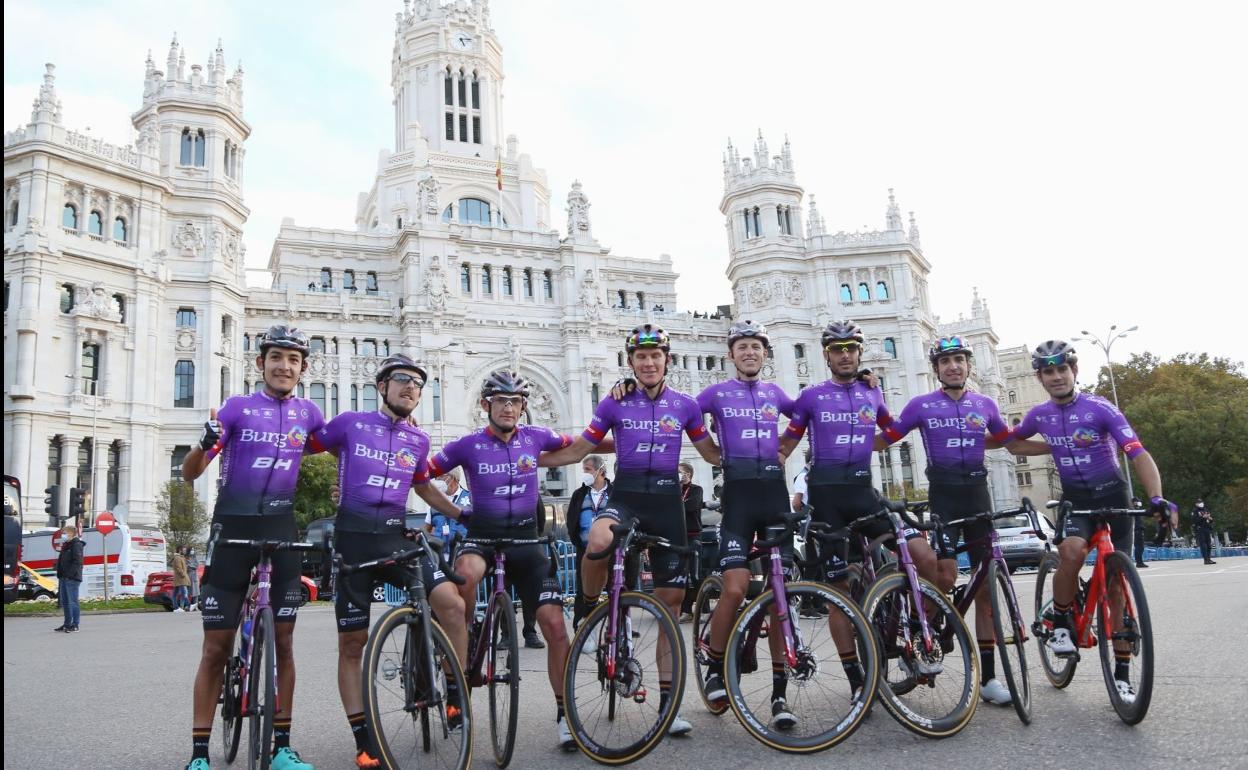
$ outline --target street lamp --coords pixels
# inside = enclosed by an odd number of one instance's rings
[[[436,396],[439,400],[439,405],[441,414],[437,415],[438,429],[438,446],[440,450],[445,444],[444,433],[444,425],[446,417],[445,388],[445,357],[444,353],[451,348],[460,346],[459,341],[452,341],[443,346],[425,352],[432,354],[437,354],[438,375]],[[465,347],[464,355],[475,355],[476,351]]]
[[[1085,336],[1074,338],[1074,341],[1086,341],[1091,342],[1101,349],[1105,354],[1111,383],[1111,390],[1115,407],[1120,410],[1113,367],[1110,357],[1110,352],[1115,341],[1124,337],[1138,329],[1138,325],[1119,332],[1115,323],[1110,328],[1104,339],[1085,330],[1079,333]],[[1123,463],[1126,474],[1129,491],[1133,488],[1130,461],[1124,456]]]

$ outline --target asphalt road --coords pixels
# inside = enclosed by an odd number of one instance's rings
[[[1035,692],[1033,725],[1023,726],[1010,708],[981,704],[971,724],[958,736],[939,742],[918,737],[901,728],[880,707],[854,736],[831,752],[805,757],[782,756],[751,739],[730,714],[714,718],[703,709],[690,674],[683,715],[696,726],[691,737],[668,740],[635,766],[642,768],[760,768],[781,761],[785,767],[820,768],[843,762],[858,767],[1105,767],[1170,768],[1179,766],[1248,767],[1248,655],[1248,556],[1204,566],[1197,561],[1159,562],[1142,572],[1153,616],[1157,658],[1156,688],[1149,716],[1139,727],[1124,726],[1110,708],[1096,657],[1087,655],[1070,687],[1059,692],[1046,684],[1036,656],[1030,655]],[[198,614],[149,613],[83,617],[81,634],[53,634],[56,618],[4,618],[4,768],[114,768],[132,770],[183,768],[190,750],[190,688],[198,658],[200,627]],[[330,605],[304,608],[296,636],[299,680],[292,743],[317,768],[353,768],[353,746],[336,691],[335,627]],[[545,651],[526,651],[520,732],[512,768],[593,766],[587,758],[557,750],[552,697],[545,677]],[[477,735],[476,768],[492,767],[487,733]],[[1033,578],[1019,574],[1019,589],[1029,608]],[[212,743],[214,767],[222,767],[219,725]],[[477,695],[478,713],[484,715],[484,694]]]

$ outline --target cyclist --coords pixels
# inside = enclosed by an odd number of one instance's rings
[[[995,401],[968,388],[973,353],[970,345],[960,336],[940,337],[929,349],[929,360],[940,385],[938,390],[911,398],[895,421],[877,438],[877,449],[897,442],[916,427],[920,431],[928,459],[929,505],[931,513],[944,522],[993,509],[984,461],[985,433],[1003,444],[1012,438]],[[1007,706],[1012,700],[1008,687],[995,677],[995,633],[986,581],[975,596],[976,631],[981,664],[981,697],[990,702]],[[947,593],[952,591],[958,575],[956,548],[960,534],[968,543],[990,535],[992,522],[978,521],[968,525],[942,529],[939,538],[934,536],[938,557],[934,583]],[[967,551],[973,565],[988,553],[989,545],[982,543]]]
[[[347,564],[371,560],[412,547],[404,537],[407,499],[414,475],[425,472],[430,442],[427,433],[417,426],[411,416],[418,405],[427,375],[425,369],[401,353],[382,360],[374,378],[382,402],[376,412],[343,412],[310,438],[309,452],[329,451],[337,456],[340,496],[335,523],[336,551]],[[338,629],[338,688],[356,746],[356,763],[358,768],[377,768],[381,765],[364,712],[362,681],[362,655],[368,636],[373,582],[379,575],[359,571],[346,577],[335,597],[335,613]],[[452,641],[464,641],[463,600],[441,571],[425,562],[424,579],[430,604]],[[421,485],[415,491],[433,507],[451,518],[458,518],[462,511],[430,485]],[[389,582],[406,584],[400,574]]]
[[[779,450],[779,416],[792,416],[793,401],[779,386],[759,379],[771,345],[765,327],[747,319],[731,327],[728,337],[728,355],[736,370],[736,378],[707,387],[696,397],[699,408],[713,417],[713,426],[721,449],[724,484],[718,567],[722,571],[723,589],[711,618],[710,643],[706,696],[709,701],[722,703],[728,698],[723,679],[723,660],[728,637],[750,580],[748,554],[754,538],[766,538],[769,525],[782,524],[789,502]],[[772,649],[773,694],[772,703],[773,722],[779,730],[792,729],[797,721],[786,702],[787,677],[784,666],[782,635],[774,634],[768,638]]]
[[[448,444],[430,460],[426,474],[417,476],[417,485],[463,466],[474,513],[459,547],[455,570],[466,582],[458,588],[469,617],[475,614],[477,589],[494,554],[488,547],[477,544],[473,539],[536,539],[539,535],[536,514],[539,493],[538,456],[543,452],[568,446],[572,438],[545,428],[520,423],[529,395],[528,382],[515,371],[499,370],[489,373],[481,389],[480,405],[488,417],[487,425]],[[537,619],[547,643],[548,678],[554,693],[560,746],[567,751],[576,747],[566,723],[562,702],[563,676],[569,644],[562,616],[563,600],[558,580],[549,573],[549,556],[544,546],[533,544],[506,549],[506,577],[526,607],[537,607]],[[454,641],[462,662],[467,660],[467,638]]]
[[[830,322],[821,335],[824,358],[833,376],[828,381],[803,389],[793,408],[793,415],[780,446],[781,457],[788,457],[809,426],[811,458],[807,479],[807,503],[813,507],[812,518],[839,530],[858,518],[879,511],[879,495],[872,486],[870,463],[876,426],[887,426],[892,420],[880,390],[861,380],[859,372],[864,336],[860,327],[850,320]],[[859,697],[865,679],[855,651],[853,632],[842,613],[830,613],[830,631],[835,641],[854,697]],[[861,561],[863,554],[855,539],[842,555],[837,553],[826,565],[826,581],[843,590],[848,590],[848,560]],[[917,530],[906,530],[909,552],[921,570],[934,571],[935,555]],[[892,531],[889,523],[876,520],[865,533],[870,539]],[[919,674],[934,675],[942,670],[938,662],[918,659]]]
[[[700,455],[710,464],[719,465],[720,452],[706,428],[700,407],[692,397],[668,387],[665,377],[671,360],[669,335],[661,328],[648,323],[635,328],[625,339],[625,350],[639,389],[621,398],[611,395],[600,402],[586,431],[567,448],[541,457],[543,466],[558,466],[581,462],[592,451],[608,443],[607,432],[612,432],[618,464],[611,500],[595,517],[589,533],[588,554],[608,549],[613,540],[610,525],[637,520],[644,531],[682,547],[686,544],[684,510],[677,471],[684,431]],[[679,553],[655,548],[650,555],[656,597],[666,605],[674,618],[678,617],[687,579]],[[583,618],[595,607],[606,582],[609,560],[591,560],[586,557],[581,560],[583,596],[578,597]],[[669,735],[685,735],[693,726],[678,714],[669,728]],[[671,680],[660,680],[661,711],[670,699]]]
[[[265,333],[255,363],[263,371],[264,385],[249,395],[232,397],[205,422],[199,444],[188,453],[181,472],[188,483],[198,478],[219,453],[222,461],[212,524],[221,524],[220,539],[298,539],[294,511],[295,486],[308,437],[323,427],[323,416],[314,402],[293,395],[301,376],[307,367],[308,339],[298,328],[276,324]],[[202,618],[204,632],[201,659],[194,686],[193,751],[187,770],[206,770],[209,766],[208,747],[224,670],[254,566],[259,562],[259,553],[233,549],[219,549],[214,554],[203,585]],[[291,714],[295,677],[293,632],[301,597],[301,561],[298,552],[274,552],[271,597],[276,624],[275,637],[280,708],[273,719],[274,752],[271,765],[275,770],[312,770],[290,747]]]
[[[1132,463],[1140,483],[1150,497],[1150,509],[1166,518],[1177,514],[1177,506],[1164,498],[1158,467],[1122,414],[1113,404],[1098,396],[1077,392],[1075,385],[1078,371],[1076,350],[1063,340],[1047,340],[1034,350],[1031,362],[1037,378],[1051,399],[1031,409],[1012,433],[1022,439],[1040,432],[1055,458],[1063,491],[1062,499],[1071,503],[1077,511],[1127,507],[1130,492],[1119,468],[1116,447],[1120,447]],[[1075,655],[1072,608],[1079,573],[1085,561],[1094,524],[1087,517],[1068,517],[1058,549],[1060,563],[1053,580],[1054,632],[1048,643],[1051,652],[1062,657]],[[1109,520],[1113,549],[1131,553],[1133,526],[1127,517],[1117,516]],[[1132,702],[1136,693],[1128,681],[1130,653],[1116,651],[1116,686],[1124,702]],[[1111,585],[1111,602],[1120,607],[1122,598],[1118,589]]]

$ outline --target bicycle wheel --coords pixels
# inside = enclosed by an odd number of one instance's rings
[[[709,712],[716,715],[722,714],[728,710],[728,704],[724,702],[715,703],[707,699],[705,687],[709,664],[711,617],[718,604],[723,585],[722,576],[715,574],[706,578],[700,587],[694,604],[692,625],[694,630],[695,640],[693,655],[693,667],[700,695]]]
[[[611,604],[605,601],[585,618],[572,642],[565,673],[564,696],[567,723],[578,746],[587,755],[602,764],[617,765],[635,761],[650,752],[666,734],[681,704],[685,681],[686,652],[679,628],[664,604],[648,594],[629,592],[620,594],[615,644],[608,644],[608,622]],[[670,698],[662,698],[663,676],[670,677]]]
[[[245,652],[241,624],[240,628],[236,629],[234,649],[223,671],[221,712],[222,722],[223,753],[226,762],[231,763],[235,760],[239,747],[244,716],[241,712],[241,704],[243,677],[242,672],[242,656]]]
[[[1112,705],[1122,720],[1128,724],[1137,724],[1145,718],[1151,701],[1153,678],[1153,642],[1150,616],[1142,582],[1131,560],[1122,552],[1112,552],[1103,561],[1108,596],[1102,597],[1098,612],[1098,644],[1104,677]],[[1119,657],[1126,664],[1127,680],[1134,696],[1119,691],[1115,670]],[[1116,611],[1112,607],[1113,594],[1120,592],[1122,596],[1122,608]]]
[[[1025,652],[1027,638],[1026,627],[1008,573],[1000,570],[994,561],[989,567],[987,577],[997,646],[1003,675],[1012,697],[1012,704],[1021,721],[1025,724],[1031,723],[1031,692]]]
[[[277,675],[273,616],[271,608],[260,609],[253,622],[250,642],[249,693],[250,702],[247,709],[249,722],[249,769],[254,770],[268,770],[272,756],[273,722],[277,705],[275,693]]]
[[[1035,594],[1035,619],[1033,623],[1032,630],[1037,642],[1040,660],[1046,676],[1052,685],[1057,688],[1065,688],[1072,681],[1078,660],[1078,655],[1064,658],[1057,656],[1049,650],[1047,643],[1052,633],[1052,623],[1051,616],[1053,600],[1052,591],[1053,578],[1060,562],[1056,554],[1047,553],[1041,562],[1037,570]]]
[[[470,765],[472,748],[470,692],[452,645],[439,625],[411,606],[401,606],[388,611],[374,626],[364,653],[363,684],[364,705],[384,767],[392,768],[438,768],[462,770]],[[426,622],[430,640],[429,646],[425,641]]]
[[[878,696],[892,716],[902,725],[916,733],[930,738],[944,738],[955,734],[964,728],[975,711],[979,697],[979,659],[977,646],[963,619],[942,591],[926,580],[919,580],[919,588],[929,612],[932,647],[928,649],[923,640],[917,613],[925,610],[915,607],[907,575],[893,572],[876,581],[864,599],[863,608],[872,625],[881,654]]]
[[[514,608],[507,594],[494,594],[493,601],[494,624],[488,660],[488,689],[490,709],[490,725],[495,763],[500,767],[506,767],[511,759],[515,743],[520,692],[520,662]]]
[[[737,620],[729,638],[725,663],[725,677],[731,708],[747,731],[760,742],[784,752],[803,754],[826,750],[846,739],[860,726],[872,705],[880,672],[875,639],[863,612],[848,596],[830,586],[809,582],[797,582],[786,585],[787,607],[778,607],[775,594],[769,590],[748,604]],[[794,631],[795,664],[780,660],[785,678],[780,694],[774,682],[776,665],[742,665],[741,651],[748,636],[767,646],[756,632],[765,624],[767,641],[783,638],[772,612],[786,611]],[[790,727],[773,723],[773,696],[779,694],[785,698],[789,713],[797,719]],[[833,627],[846,630],[853,640],[853,652],[841,657],[832,633]],[[800,617],[798,610],[804,604],[827,609],[828,616]],[[771,657],[769,650],[757,649],[755,655]],[[849,667],[856,660],[857,670],[851,680]]]

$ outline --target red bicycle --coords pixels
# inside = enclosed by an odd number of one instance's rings
[[[1067,517],[1080,516],[1091,518],[1096,528],[1089,542],[1096,555],[1092,573],[1088,579],[1080,578],[1073,605],[1075,645],[1080,648],[1098,647],[1105,681],[1113,708],[1126,724],[1137,724],[1145,718],[1151,701],[1154,665],[1151,620],[1142,582],[1128,554],[1114,550],[1108,520],[1118,516],[1148,516],[1145,509],[1110,509],[1075,511],[1069,502],[1049,502],[1049,508],[1061,507],[1057,527],[1059,543]],[[1064,688],[1071,682],[1079,659],[1078,651],[1068,657],[1058,656],[1049,649],[1047,642],[1053,636],[1052,581],[1059,562],[1056,554],[1047,552],[1039,567],[1035,595],[1036,617],[1032,629],[1038,643],[1041,661],[1047,677],[1056,688]],[[1119,676],[1125,670],[1127,678]]]

